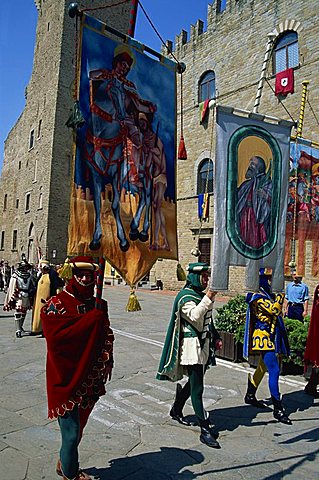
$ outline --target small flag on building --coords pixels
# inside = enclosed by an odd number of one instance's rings
[[[209,99],[204,100],[206,101],[200,103],[199,106],[200,120],[200,124],[202,124],[208,119],[209,105]]]
[[[198,197],[198,215],[199,219],[205,220],[208,219],[209,215],[209,197],[208,193],[203,193],[205,194],[199,194]]]
[[[278,96],[278,95],[285,96],[289,93],[294,93],[294,73],[292,68],[287,69],[287,70],[277,73],[275,83],[275,95]]]

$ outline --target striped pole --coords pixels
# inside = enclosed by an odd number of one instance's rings
[[[297,131],[297,137],[301,137],[302,135],[303,126],[304,122],[304,117],[305,107],[307,96],[307,91],[309,82],[308,80],[304,80],[302,83],[303,87],[301,100],[300,113]]]
[[[104,257],[100,257],[99,260],[99,266],[97,276],[96,289],[95,308],[100,309],[101,309],[102,301],[103,284],[104,280],[105,262],[105,261]]]
[[[268,40],[265,54],[261,73],[257,89],[257,93],[256,95],[255,102],[253,110],[254,113],[257,113],[259,108],[262,92],[266,76],[267,66],[268,68],[268,63],[270,58],[273,45],[273,43],[275,36],[273,33],[269,33],[271,34],[268,34]]]
[[[128,35],[132,37],[134,37],[136,21],[137,12],[138,4],[138,0],[131,0],[131,6],[129,24]]]

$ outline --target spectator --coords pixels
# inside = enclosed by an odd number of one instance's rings
[[[304,358],[305,366],[311,366],[311,375],[309,380],[307,384],[304,389],[306,393],[315,397],[315,398],[319,398],[319,394],[317,390],[317,387],[319,383],[319,315],[319,286],[318,284],[315,290],[312,309],[310,322]]]
[[[298,320],[303,321],[305,316],[308,314],[309,292],[308,286],[302,282],[302,275],[294,271],[292,275],[293,281],[287,285],[285,299],[283,307],[283,314],[289,318]]]

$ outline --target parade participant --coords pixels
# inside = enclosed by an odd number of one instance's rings
[[[94,288],[95,284],[95,272],[98,267],[90,256],[80,256],[70,260],[73,275],[62,292],[50,298],[41,311],[41,318],[47,345],[47,356],[46,375],[49,418],[57,418],[61,432],[62,442],[56,472],[66,480],[91,480],[89,476],[79,469],[78,448],[85,425],[96,402],[105,392],[105,382],[110,379],[113,366],[113,343],[114,339],[108,317],[107,302],[102,299],[99,309],[95,308]]]
[[[163,380],[177,381],[182,379],[184,374],[188,376],[188,380],[183,388],[177,383],[176,396],[170,414],[173,419],[184,425],[195,425],[183,416],[183,408],[188,398],[191,397],[192,404],[201,429],[200,441],[212,448],[221,448],[211,429],[207,413],[203,407],[204,374],[211,359],[211,351],[222,346],[221,340],[214,326],[212,316],[212,309],[216,292],[209,289],[206,294],[203,293],[208,284],[208,273],[210,268],[207,263],[189,263],[186,284],[176,297],[174,302],[171,319],[169,325],[156,379]],[[214,364],[214,357],[211,363]]]
[[[13,273],[10,279],[9,285],[4,302],[4,307],[2,308],[6,311],[15,310],[16,337],[21,338],[24,331],[23,326],[27,311],[32,308],[32,304],[36,286],[36,280],[32,273],[32,266],[24,258],[18,265],[16,269]]]
[[[289,318],[298,320],[303,321],[304,317],[308,314],[309,292],[308,286],[302,282],[302,275],[294,271],[292,275],[293,281],[287,285],[285,299],[283,309],[284,316],[286,316]]]
[[[288,424],[292,424],[283,407],[279,390],[279,378],[280,370],[278,358],[279,354],[289,355],[289,348],[288,339],[284,324],[281,315],[284,294],[280,293],[274,295],[271,291],[271,284],[272,272],[268,269],[261,268],[259,278],[259,293],[248,293],[246,299],[248,306],[247,310],[244,343],[244,357],[247,358],[249,353],[260,353],[259,363],[253,376],[248,375],[248,388],[244,399],[245,403],[260,408],[265,408],[265,404],[256,398],[256,392],[267,370],[269,377],[269,389],[274,407],[273,414],[274,418],[283,423]]]
[[[306,345],[306,348],[304,356],[305,367],[311,366],[311,375],[309,380],[304,390],[307,394],[314,396],[315,398],[319,398],[319,393],[317,390],[317,386],[319,383],[319,286],[318,284],[315,290],[311,315],[311,316]]]
[[[63,281],[59,277],[57,273],[50,265],[49,261],[43,259],[39,262],[40,273],[37,280],[37,285],[34,304],[32,312],[32,333],[35,335],[42,334],[42,324],[40,316],[40,312],[45,303],[51,296],[56,295],[57,291],[59,287],[63,286]]]
[[[4,292],[6,293],[8,289],[10,281],[11,275],[11,268],[9,265],[8,261],[4,261],[2,269],[3,285]]]

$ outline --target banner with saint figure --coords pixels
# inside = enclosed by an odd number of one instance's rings
[[[314,277],[319,275],[319,168],[319,149],[314,146],[310,141],[302,138],[298,138],[291,142],[290,151],[290,163],[288,197],[287,222],[286,231],[285,266],[285,274],[290,275],[290,268],[289,264],[291,260],[296,262],[296,266],[298,273],[305,276],[306,245],[306,241],[311,242],[312,257],[311,266],[311,273]]]
[[[146,54],[143,45],[128,37],[124,43],[108,36],[103,23],[83,14],[81,26],[81,45],[79,83],[79,106],[85,121],[84,126],[77,128],[74,165],[74,184],[72,189],[68,249],[69,255],[86,253],[105,257],[109,262],[130,285],[134,285],[147,273],[158,258],[177,259],[175,162],[176,142],[176,64],[163,56],[159,60]]]
[[[289,163],[289,142],[292,123],[282,120],[266,122],[261,115],[235,115],[232,108],[218,106],[217,111],[217,131],[215,173],[215,183],[214,240],[212,264],[212,278],[213,288],[217,290],[228,290],[228,266],[246,266],[246,287],[250,290],[258,290],[258,275],[260,267],[268,267],[273,269],[273,289],[280,290],[284,285],[284,255],[286,214],[287,208],[287,191]]]

